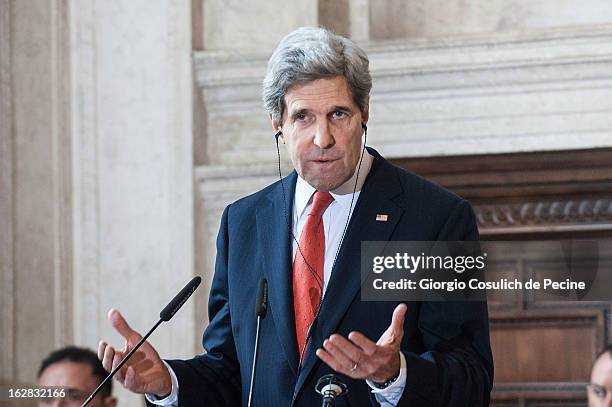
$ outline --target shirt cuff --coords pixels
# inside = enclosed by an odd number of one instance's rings
[[[375,396],[376,400],[380,403],[382,407],[396,406],[401,398],[406,384],[407,374],[407,366],[406,359],[403,353],[400,350],[400,370],[398,378],[390,385],[383,389],[377,388],[370,379],[365,381],[372,390],[371,391]]]
[[[166,407],[178,407],[178,381],[177,377],[175,373],[172,369],[166,362],[162,360],[169,372],[171,377],[172,388],[171,393],[166,397],[160,400],[156,395],[150,394],[144,394],[147,401],[153,404]]]

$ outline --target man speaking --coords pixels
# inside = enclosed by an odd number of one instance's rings
[[[145,394],[149,403],[160,405],[199,406],[238,406],[247,404],[257,324],[252,312],[259,280],[266,278],[270,288],[267,317],[262,321],[257,370],[252,404],[259,406],[320,406],[322,397],[314,391],[318,378],[333,372],[348,386],[348,393],[335,401],[340,406],[488,406],[493,377],[486,302],[413,302],[405,304],[360,301],[360,241],[444,241],[478,240],[478,232],[472,208],[465,200],[417,176],[389,164],[375,150],[365,146],[371,84],[367,54],[352,41],[320,28],[300,28],[284,38],[271,56],[263,84],[263,99],[276,137],[285,145],[296,171],[259,192],[232,203],[224,211],[217,240],[217,255],[209,302],[209,324],[203,335],[204,353],[189,360],[162,360],[148,343],[115,377],[129,390]],[[112,309],[108,316],[115,329],[126,339],[128,351],[141,336],[130,328],[119,312]],[[97,353],[107,371],[117,364],[124,354],[102,341]]]

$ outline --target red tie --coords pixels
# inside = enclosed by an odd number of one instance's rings
[[[304,227],[301,233],[298,246],[293,264],[294,313],[296,325],[296,334],[299,357],[305,352],[306,336],[320,304],[323,285],[323,280],[325,249],[325,239],[322,215],[333,199],[329,192],[321,192],[317,191],[314,195],[312,207],[309,213]]]

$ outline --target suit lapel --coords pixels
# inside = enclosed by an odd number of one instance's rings
[[[375,157],[372,167],[362,190],[339,254],[333,269],[314,334],[296,385],[296,392],[299,392],[310,372],[317,363],[322,363],[315,354],[316,348],[321,347],[323,339],[327,338],[335,331],[350,305],[359,294],[361,281],[360,267],[361,241],[385,241],[389,240],[404,210],[391,199],[403,191],[397,180],[396,170],[374,151],[370,150]],[[376,221],[377,214],[388,214],[387,222]]]
[[[263,246],[264,257],[263,261],[265,274],[269,285],[269,303],[275,322],[278,338],[291,368],[297,376],[297,345],[295,335],[295,326],[293,312],[293,300],[291,262],[291,242],[285,213],[291,226],[292,211],[297,175],[295,171],[282,180],[285,190],[285,197],[280,184],[266,197],[270,200],[259,208],[256,215],[258,236],[259,240]]]

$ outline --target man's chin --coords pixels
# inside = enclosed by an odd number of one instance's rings
[[[317,191],[326,192],[336,189],[349,179],[353,175],[347,172],[345,166],[340,166],[336,165],[326,169],[316,167],[309,167],[307,172],[301,173],[300,175],[306,182],[317,190]]]
[[[342,185],[345,181],[341,179],[317,178],[307,177],[309,178],[304,178],[308,184],[309,184],[313,187],[318,191],[323,192],[328,192],[333,190],[337,188]]]

